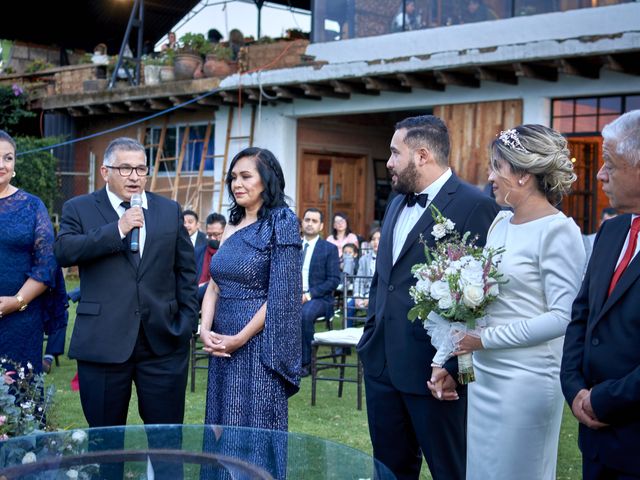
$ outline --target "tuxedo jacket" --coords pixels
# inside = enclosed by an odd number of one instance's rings
[[[207,243],[207,237],[205,233],[201,231],[197,231],[196,241],[193,249],[197,249],[198,247],[205,246]]]
[[[640,443],[640,255],[635,255],[609,297],[608,293],[609,285],[628,232],[631,220],[630,215],[621,215],[603,223],[594,243],[593,251],[581,289],[573,305],[572,320],[567,329],[561,371],[562,388],[567,402],[571,405],[580,389],[591,389],[591,403],[597,418],[611,427],[594,430],[579,424],[579,445],[584,455],[618,470],[640,475],[640,463],[637,459],[637,447]]]
[[[428,395],[427,381],[430,377],[432,359],[436,352],[421,321],[410,322],[406,316],[414,304],[409,294],[409,288],[417,283],[410,271],[415,264],[426,262],[424,248],[420,241],[420,235],[432,247],[435,241],[431,233],[434,224],[431,209],[427,208],[407,237],[396,263],[392,264],[393,232],[400,213],[406,205],[405,195],[397,195],[390,203],[385,214],[377,257],[376,270],[371,284],[367,317],[363,335],[358,346],[358,351],[367,375],[377,377],[382,373],[386,363],[391,381],[395,388],[405,393]],[[488,229],[499,210],[494,200],[484,194],[478,189],[459,180],[456,176],[452,174],[431,203],[456,224],[454,228],[462,234],[467,231],[479,235],[478,245],[484,245]],[[444,365],[450,374],[457,375],[457,359],[453,358]]]
[[[129,359],[136,343],[141,324],[152,351],[157,355],[166,355],[187,345],[199,310],[196,293],[194,250],[187,232],[183,225],[181,209],[177,203],[147,191],[148,209],[144,210],[146,234],[143,254],[138,268],[126,238],[121,240],[118,228],[118,215],[111,205],[105,188],[93,193],[74,198],[64,203],[59,233],[55,245],[55,253],[59,264],[66,267],[75,265],[79,266],[81,299],[76,308],[76,319],[69,350],[69,357],[85,361],[104,363],[120,363]]]
[[[309,292],[312,299],[316,299],[324,301],[327,305],[327,310],[324,316],[333,317],[334,293],[340,282],[340,274],[338,250],[336,246],[321,238],[319,238],[316,244],[310,261],[309,274]]]

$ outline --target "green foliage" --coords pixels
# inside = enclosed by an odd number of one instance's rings
[[[233,52],[231,48],[220,44],[212,45],[212,50],[209,55],[214,55],[217,60],[231,61],[233,56]]]
[[[201,55],[205,55],[211,53],[212,47],[211,43],[207,40],[204,34],[198,33],[199,34],[190,33],[186,33],[181,37],[179,42],[180,46],[180,50],[185,51],[183,52],[193,53]]]
[[[0,129],[4,130],[13,135],[13,129],[22,119],[32,117],[36,114],[27,110],[28,99],[22,88],[15,84],[11,87],[5,86],[0,86]]]
[[[53,68],[53,65],[47,62],[42,59],[35,59],[30,63],[29,63],[24,72],[28,74],[31,73],[36,73],[36,72],[48,69]]]
[[[60,191],[56,174],[57,160],[48,150],[17,156],[15,168],[16,176],[12,181],[13,185],[39,197],[45,204],[51,214],[55,202],[59,196]],[[52,137],[42,139],[33,137],[15,137],[17,145],[17,154],[35,149],[52,145],[60,141],[60,138]]]

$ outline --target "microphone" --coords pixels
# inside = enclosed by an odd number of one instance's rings
[[[139,227],[134,227],[131,232],[131,239],[130,248],[131,252],[136,253],[139,251]],[[134,193],[131,197],[130,203],[131,207],[142,207],[142,198],[140,194]]]

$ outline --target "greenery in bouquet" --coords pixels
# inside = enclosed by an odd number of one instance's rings
[[[452,355],[455,342],[453,328],[459,331],[472,331],[476,329],[478,320],[484,317],[486,307],[497,297],[502,280],[497,268],[501,254],[505,250],[476,246],[477,239],[468,232],[461,236],[452,221],[444,216],[435,206],[431,205],[430,209],[435,222],[431,235],[435,238],[435,246],[431,247],[422,237],[426,261],[413,266],[412,273],[417,282],[410,290],[410,294],[415,304],[408,314],[409,321],[423,320],[425,327],[431,336],[433,345],[439,350],[433,362],[440,365]],[[462,384],[473,380],[473,372],[470,366],[470,358],[459,361],[461,367],[460,380]]]
[[[19,436],[27,435],[37,430],[43,430],[46,426],[46,414],[52,395],[52,390],[45,392],[44,381],[44,375],[35,373],[31,364],[27,363],[26,367],[7,358],[0,358],[0,441]],[[5,365],[12,365],[15,370],[7,370]]]

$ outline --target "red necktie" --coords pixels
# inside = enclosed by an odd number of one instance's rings
[[[634,219],[631,224],[629,240],[626,250],[622,259],[615,271],[611,281],[608,293],[610,296],[617,283],[632,259],[636,248],[638,235],[640,231],[640,216]]]

